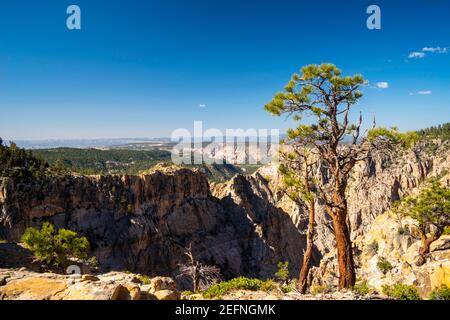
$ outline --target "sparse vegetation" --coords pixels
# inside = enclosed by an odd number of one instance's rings
[[[138,276],[137,274],[137,278],[142,284],[147,285],[151,283],[151,277],[150,277],[146,275],[139,274]]]
[[[368,284],[367,280],[364,280],[360,282],[355,284],[354,288],[353,286],[353,291],[354,291],[359,294],[364,296],[365,295],[369,294],[371,290],[370,289],[368,285]]]
[[[405,149],[409,149],[417,143],[420,139],[420,135],[416,132],[407,132],[403,133],[399,132],[396,127],[388,128],[382,127],[372,129],[368,133],[368,139],[371,141],[375,141],[376,139],[383,138],[390,141],[391,143],[396,144],[401,146]]]
[[[310,288],[310,290],[311,294],[315,295],[320,294],[327,293],[331,291],[331,288],[329,286],[325,285],[312,285]]]
[[[440,288],[437,288],[433,290],[429,296],[429,300],[450,300],[450,289],[447,285],[443,284]]]
[[[450,235],[450,227],[449,227],[445,228],[445,229],[442,235]]]
[[[281,286],[281,290],[285,293],[287,293],[292,292],[296,290],[298,286],[298,282],[297,279],[291,279],[293,280],[288,280],[286,284]]]
[[[221,298],[225,294],[231,291],[236,290],[244,290],[259,291],[257,290],[266,291],[272,291],[275,287],[273,280],[268,280],[264,281],[259,279],[255,279],[243,277],[239,277],[231,280],[218,283],[212,286],[203,292],[203,296],[208,299],[217,298]]]
[[[30,250],[34,255],[36,259],[42,262],[49,268],[54,268],[59,270],[64,269],[71,264],[71,259],[78,259],[84,261],[88,258],[89,243],[86,237],[79,237],[76,232],[65,229],[56,230],[52,224],[45,222],[40,230],[33,228],[27,228],[21,239],[21,240]]]
[[[393,269],[393,267],[391,263],[385,258],[383,257],[382,259],[381,257],[377,263],[377,267],[383,274],[387,274],[389,271]]]
[[[289,279],[290,274],[289,271],[289,262],[278,262],[277,267],[278,265],[278,270],[275,274],[276,279],[281,282],[286,283]]]
[[[430,247],[433,242],[439,239],[444,232],[450,225],[450,189],[444,186],[438,181],[431,181],[431,183],[417,195],[411,196],[404,199],[400,202],[396,204],[393,210],[399,215],[409,217],[415,220],[418,231],[421,239],[422,245],[419,251],[419,258],[416,265],[422,265],[426,262],[426,258],[430,251]]]
[[[189,259],[187,263],[179,265],[179,273],[176,278],[184,277],[188,277],[192,281],[192,285],[194,292],[197,292],[204,289],[209,287],[221,279],[221,273],[219,267],[206,265],[196,260],[194,256],[191,243],[185,250],[185,254]]]
[[[418,291],[416,287],[399,283],[396,284],[392,286],[387,285],[383,286],[382,290],[384,294],[392,298],[399,300],[421,300],[421,298]]]

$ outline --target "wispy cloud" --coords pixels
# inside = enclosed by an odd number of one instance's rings
[[[415,92],[411,92],[410,95],[431,95],[432,93],[432,91],[430,90],[422,90]]]
[[[448,48],[434,47],[425,47],[421,50],[424,52],[441,53],[446,53],[448,52]]]
[[[206,108],[206,104],[199,104],[199,107],[202,108]]]
[[[411,52],[408,56],[409,59],[419,59],[424,58],[427,54],[428,53],[438,53],[443,54],[448,53],[449,49],[448,47],[442,47],[438,46],[436,47],[423,47],[421,51],[417,51]]]
[[[388,89],[389,87],[389,83],[387,82],[380,82],[376,83],[376,88],[383,89]]]
[[[411,52],[408,56],[408,58],[413,59],[420,59],[424,57],[425,57],[426,54],[422,52]]]

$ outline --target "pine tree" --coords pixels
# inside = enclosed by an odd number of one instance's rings
[[[347,204],[346,191],[350,173],[357,162],[366,159],[373,143],[361,135],[362,115],[355,124],[350,124],[350,110],[359,100],[362,96],[360,88],[365,82],[361,75],[349,76],[344,77],[336,66],[331,64],[323,64],[319,65],[309,65],[301,69],[301,74],[294,74],[282,93],[276,94],[271,102],[265,106],[265,110],[277,116],[286,114],[298,122],[302,121],[303,117],[308,116],[310,125],[300,123],[298,127],[288,131],[289,138],[297,144],[308,146],[317,154],[327,167],[331,178],[331,198],[327,191],[319,188],[319,194],[326,209],[333,221],[333,226],[336,239],[339,270],[339,288],[349,288],[354,286],[356,278],[350,233],[347,223]]]
[[[416,221],[422,244],[419,250],[419,258],[416,265],[422,265],[426,262],[426,258],[430,251],[430,247],[432,243],[439,239],[444,232],[446,228],[450,226],[450,188],[443,186],[439,181],[432,181],[429,185],[416,196],[411,196],[406,198],[395,206],[393,211],[404,216],[411,217]]]

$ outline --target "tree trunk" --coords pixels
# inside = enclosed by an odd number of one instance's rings
[[[426,258],[427,256],[430,252],[430,247],[432,243],[439,239],[443,232],[443,229],[438,229],[438,231],[437,231],[429,237],[426,236],[426,232],[424,231],[421,232],[421,240],[422,244],[420,249],[419,250],[419,258],[416,262],[416,266],[421,266],[426,263]]]
[[[355,285],[356,277],[355,272],[353,255],[349,229],[347,225],[346,219],[347,215],[347,206],[345,205],[334,209],[333,224],[336,239],[337,249],[338,262],[339,274],[339,289],[350,288]]]
[[[196,265],[194,265],[193,280],[193,285],[194,293],[197,293],[199,289],[199,283],[198,270],[198,266]]]
[[[299,282],[300,289],[300,293],[305,294],[307,289],[307,280],[311,264],[312,255],[313,251],[314,229],[315,219],[315,205],[314,201],[310,201],[309,206],[309,220],[307,232],[307,243],[306,250],[303,257],[303,261],[300,273]]]

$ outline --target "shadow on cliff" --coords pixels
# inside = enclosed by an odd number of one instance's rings
[[[231,182],[234,194],[221,199],[212,196],[205,175],[187,170],[181,170],[171,175],[160,173],[144,176],[108,176],[96,178],[82,177],[46,178],[24,186],[11,182],[8,186],[8,196],[3,204],[3,224],[0,228],[6,239],[16,242],[27,226],[40,227],[44,221],[49,221],[59,228],[68,228],[88,237],[91,245],[91,251],[98,259],[102,272],[115,270],[137,272],[151,276],[161,275],[176,276],[180,264],[188,262],[185,250],[191,243],[195,259],[203,263],[220,267],[224,277],[249,276],[264,278],[273,277],[279,261],[288,261],[292,277],[298,275],[306,239],[287,213],[273,205],[270,200],[270,192],[262,180],[249,176],[237,175]],[[180,279],[182,284],[187,281]]]
[[[41,271],[40,265],[34,261],[33,254],[27,249],[17,244],[13,243],[0,243],[0,268],[10,269],[9,268],[15,269],[20,268],[25,268],[32,271]]]
[[[261,278],[271,278],[277,270],[277,263],[283,261],[289,262],[290,277],[298,277],[306,242],[305,236],[293,222],[289,214],[272,204],[272,195],[266,180],[259,176],[247,176],[237,175],[232,182],[233,190],[229,195],[221,200],[222,204],[235,227],[240,228],[246,228],[246,232],[251,240],[245,251],[243,257],[245,264],[244,274]]]

